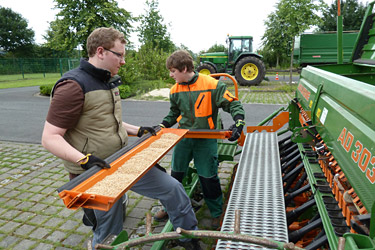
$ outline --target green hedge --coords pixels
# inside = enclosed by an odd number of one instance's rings
[[[124,84],[119,86],[120,94],[121,98],[124,99],[128,98],[137,94],[136,92],[137,90],[136,86],[132,85],[134,86],[124,85]],[[50,96],[50,94],[54,85],[55,84],[49,84],[51,85],[46,85],[40,86],[40,94],[46,96]]]

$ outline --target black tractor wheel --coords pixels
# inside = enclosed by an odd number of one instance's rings
[[[259,59],[255,57],[249,56],[251,57],[246,57],[241,59],[237,64],[235,68],[235,76],[240,85],[244,86],[255,85],[259,85],[262,81],[264,78],[266,71],[264,63]]]
[[[205,64],[200,65],[197,69],[197,70],[199,73],[207,75],[216,73],[216,71],[214,67],[212,65],[204,63]]]

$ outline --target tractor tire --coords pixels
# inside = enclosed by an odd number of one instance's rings
[[[208,64],[205,63],[205,64],[200,65],[197,69],[198,73],[199,73],[203,74],[208,75],[216,73],[216,71],[214,67],[212,65]]]
[[[241,86],[259,85],[262,81],[264,78],[266,71],[266,69],[264,63],[259,59],[255,57],[251,56],[250,57],[246,57],[241,59],[237,64],[235,68],[235,77]]]

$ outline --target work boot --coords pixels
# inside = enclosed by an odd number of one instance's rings
[[[167,220],[169,216],[168,216],[167,212],[163,209],[160,209],[156,214],[155,212],[154,219],[155,220],[159,222],[162,222]]]
[[[212,218],[211,223],[211,227],[214,231],[215,230],[219,229],[220,225],[220,217],[215,217],[217,218]]]

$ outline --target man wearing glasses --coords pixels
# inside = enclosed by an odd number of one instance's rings
[[[79,67],[64,74],[61,79],[56,82],[51,94],[51,101],[42,136],[42,145],[52,153],[63,160],[65,168],[69,174],[69,178],[73,179],[95,165],[105,168],[111,167],[103,160],[128,144],[128,134],[140,136],[148,132],[155,134],[154,128],[148,127],[141,127],[122,122],[121,101],[118,87],[121,83],[121,79],[117,74],[121,66],[125,65],[125,46],[126,42],[123,34],[115,29],[111,28],[98,28],[91,33],[87,40],[88,60],[81,59]],[[153,168],[134,185],[131,190],[145,196],[160,200],[168,210],[171,222],[175,228],[179,227],[189,230],[197,229],[197,221],[188,197],[182,185],[176,180],[157,168]],[[92,247],[101,242],[110,234],[119,234],[123,228],[123,215],[121,198],[108,212],[97,210],[84,209],[84,224],[92,226],[93,234]],[[196,241],[188,240],[180,243],[188,249],[200,249]]]

